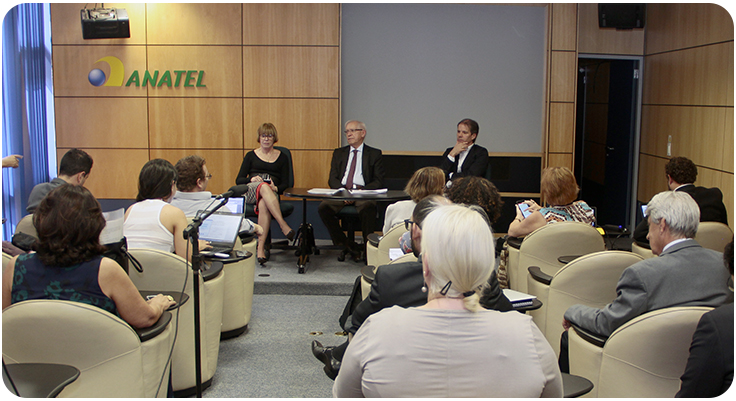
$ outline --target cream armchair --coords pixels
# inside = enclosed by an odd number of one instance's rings
[[[733,238],[733,231],[725,224],[718,222],[700,222],[699,225],[698,230],[694,238],[702,247],[714,250],[719,252],[723,252],[725,247]]]
[[[574,304],[581,304],[592,307],[601,308],[616,299],[616,285],[624,269],[644,259],[639,256],[626,251],[601,251],[582,256],[565,265],[552,276],[542,273],[540,268],[529,267],[528,285],[529,293],[536,296],[543,304],[541,308],[528,312],[545,336],[555,352],[559,356],[559,345],[561,336],[564,330],[562,324],[565,311]]]
[[[80,371],[80,376],[60,393],[58,397],[89,398],[101,398],[166,397],[169,377],[168,357],[173,343],[173,329],[170,312],[165,312],[153,328],[135,330],[123,320],[98,307],[77,302],[56,300],[29,300],[13,304],[2,312],[2,343],[3,358],[6,364],[23,363],[50,363],[74,366]]]
[[[389,248],[399,248],[399,239],[407,231],[402,223],[394,226],[386,233],[382,236],[378,242],[370,235],[368,243],[366,245],[366,251],[367,265],[378,266],[387,264],[391,261],[389,257]]]
[[[559,256],[583,255],[606,250],[603,238],[595,228],[588,224],[577,222],[558,222],[543,226],[524,237],[520,247],[518,263],[510,270],[507,265],[511,289],[526,293],[528,293],[527,276],[529,266],[538,266],[546,275],[554,275],[564,264],[558,261]]]
[[[596,339],[575,326],[569,330],[569,347],[570,373],[584,377],[594,382],[594,390],[587,395],[593,397],[618,398],[626,397],[673,398],[680,387],[680,378],[685,369],[693,334],[702,315],[713,309],[708,307],[674,307],[652,311],[637,317],[615,330],[607,340]]]
[[[130,278],[139,290],[175,292],[183,291],[190,299],[179,307],[178,313],[173,313],[174,319],[178,319],[178,332],[172,360],[172,375],[173,389],[178,396],[194,395],[196,385],[195,368],[193,275],[191,265],[182,258],[172,253],[149,249],[136,248],[128,250],[141,264],[143,268],[142,274],[134,269],[130,269]],[[200,290],[200,320],[202,375],[203,389],[209,387],[217,366],[222,320],[225,279],[221,264],[217,263],[221,271],[214,270],[198,275]]]

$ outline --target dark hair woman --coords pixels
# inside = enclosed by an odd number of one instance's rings
[[[97,306],[120,317],[134,327],[147,327],[156,322],[164,310],[174,303],[160,294],[150,300],[145,301],[122,268],[114,260],[101,256],[106,248],[99,243],[99,236],[106,224],[99,203],[86,188],[69,184],[64,184],[49,193],[42,201],[34,214],[33,221],[38,233],[37,252],[18,256],[12,259],[3,273],[2,304],[3,309],[14,303],[32,299],[53,299],[75,301]]]

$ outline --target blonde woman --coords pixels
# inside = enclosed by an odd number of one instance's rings
[[[456,205],[438,206],[423,222],[421,243],[423,270],[428,301],[424,306],[413,308],[392,307],[371,315],[356,333],[347,350],[333,388],[333,395],[337,397],[484,397],[562,397],[562,379],[553,350],[529,316],[513,312],[501,312],[483,309],[479,304],[479,292],[490,277],[495,255],[493,237],[488,220],[481,208]]]
[[[383,231],[385,235],[394,225],[403,224],[405,219],[410,219],[413,211],[416,204],[427,196],[435,194],[442,195],[445,188],[445,178],[443,170],[437,167],[425,167],[416,171],[409,180],[404,190],[411,198],[410,200],[398,201],[388,206],[386,210]]]

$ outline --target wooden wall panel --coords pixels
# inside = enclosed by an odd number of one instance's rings
[[[646,53],[650,54],[732,40],[734,39],[733,22],[729,12],[718,5],[701,3],[695,4],[687,4],[683,3],[669,4],[647,3],[646,40]]]
[[[148,17],[146,21],[148,44],[164,44],[201,45],[206,44],[237,45],[241,44],[242,5],[238,3],[221,4],[171,3],[147,3]]]
[[[92,158],[94,163],[89,178],[84,185],[98,198],[125,199],[134,199],[137,194],[138,176],[143,165],[149,160],[147,149],[90,149],[84,149]],[[70,149],[57,148],[57,160],[61,160],[62,156]]]
[[[328,45],[335,46],[339,45],[340,25],[340,4],[280,4],[243,4],[243,36],[242,43],[246,45]]]
[[[550,94],[550,101],[555,101],[574,102],[576,97],[577,61],[577,56],[575,52],[565,52],[551,51]]]
[[[551,44],[551,50],[562,50],[575,51],[577,42],[577,4],[573,3],[555,3],[551,5],[552,21]]]
[[[572,170],[573,168],[573,157],[571,153],[548,153],[548,160],[547,167],[566,167]]]
[[[278,145],[293,149],[317,149],[332,150],[340,145],[340,130],[339,109],[340,105],[338,99],[244,99],[243,110],[244,110],[243,141],[246,149],[257,146],[256,137],[257,128],[266,121],[274,124],[279,134],[279,140]]]
[[[727,108],[726,111],[724,139],[723,152],[723,160],[721,169],[734,174],[734,108]]]
[[[316,97],[339,98],[339,47],[292,47],[288,46],[278,47],[244,46],[243,51],[243,77],[244,97]]]
[[[725,43],[648,56],[645,61],[646,67],[646,78],[644,82],[644,104],[653,104],[698,105],[716,106],[733,105],[733,42]]]
[[[150,126],[150,148],[227,149],[242,149],[243,144],[241,135],[243,127],[242,114],[242,99],[203,98],[199,99],[163,98],[149,98]]]
[[[80,96],[93,97],[116,96],[146,96],[146,89],[134,86],[126,87],[124,82],[133,70],[145,71],[146,67],[146,48],[142,46],[53,46],[54,83],[54,96]],[[122,62],[124,69],[124,79],[121,86],[93,86],[87,77],[92,69],[101,69],[109,79],[111,75],[111,69],[108,63],[104,61],[98,62],[102,57],[112,56],[117,58]]]
[[[726,132],[726,108],[718,107],[685,107],[648,105],[643,107],[641,133],[642,131],[640,152],[667,158],[667,146],[668,136],[672,136],[672,147],[671,151],[673,156],[683,156],[693,160],[694,164],[719,169],[723,167],[723,152],[715,151],[725,146],[724,137],[733,136],[733,130]]]
[[[172,77],[172,87],[166,85],[149,88],[149,96],[206,97],[242,97],[241,51],[239,46],[148,46],[148,70],[152,73],[159,69],[161,76],[166,71],[171,71]],[[186,70],[205,71],[201,83],[207,87],[196,87],[197,73],[191,75],[195,79],[188,82],[192,87],[185,87],[186,77],[182,75],[177,88],[174,70]]]
[[[598,14],[597,3],[586,3],[582,4],[578,4],[579,26],[578,39],[578,53],[605,54],[632,55],[644,55],[644,29],[622,30],[617,30],[613,28],[599,28],[598,23]]]
[[[235,181],[243,159],[243,152],[241,149],[229,150],[205,149],[198,148],[194,149],[151,149],[151,159],[162,158],[167,160],[174,164],[180,159],[187,156],[195,154],[205,158],[207,167],[212,176],[206,189],[214,194],[218,194],[227,191],[231,186],[235,185]]]
[[[142,3],[104,3],[105,8],[124,8],[128,14],[130,31],[130,38],[112,39],[103,39],[85,40],[82,36],[80,11],[85,8],[94,8],[99,3],[51,3],[51,19],[52,45],[69,44],[119,45],[145,44],[146,38],[145,22],[146,18],[146,4]]]
[[[574,117],[575,107],[574,103],[550,103],[550,110],[549,145],[548,151],[554,153],[573,153],[573,148],[575,131],[575,121]]]
[[[145,98],[62,98],[56,97],[55,102],[56,128],[56,143],[59,148],[140,148],[144,149],[148,148],[147,106]]]
[[[294,167],[295,183],[295,187],[301,187],[312,188],[316,187],[327,188],[332,154],[333,150],[314,151],[298,150],[292,151]]]
[[[645,204],[657,193],[668,190],[665,172],[665,166],[668,159],[651,156],[644,154],[640,154],[639,165],[639,173],[637,199]]]

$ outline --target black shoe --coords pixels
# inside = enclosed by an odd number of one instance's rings
[[[257,260],[259,264],[263,265],[267,262],[267,258],[264,258],[258,257]]]
[[[341,362],[333,358],[331,361],[330,367],[326,365],[323,369],[328,377],[334,381],[339,373],[339,371],[341,364]]]
[[[295,231],[292,229],[286,234],[286,239],[287,237],[288,241],[292,241],[293,240],[295,235]]]
[[[313,355],[319,360],[327,367],[330,363],[332,359],[332,350],[335,348],[330,346],[324,348],[321,343],[317,340],[313,340],[311,347]]]
[[[352,253],[349,248],[344,248],[341,252],[339,256],[337,258],[338,261],[343,262],[345,261],[346,257],[348,254],[352,255]]]

